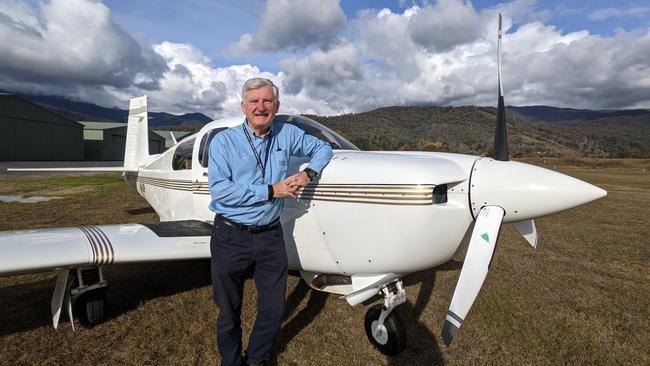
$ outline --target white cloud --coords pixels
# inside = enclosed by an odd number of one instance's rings
[[[270,78],[281,88],[281,113],[341,114],[394,105],[496,105],[496,13],[504,13],[503,72],[506,103],[516,105],[541,104],[564,107],[589,108],[650,108],[650,29],[627,32],[621,30],[612,36],[593,35],[586,31],[566,33],[547,22],[533,0],[519,0],[476,12],[467,1],[443,0],[421,7],[414,6],[394,12],[388,9],[360,11],[349,23],[332,23],[340,9],[337,2],[327,2],[333,11],[324,11],[323,24],[346,24],[346,32],[336,33],[331,25],[323,26],[324,33],[317,36],[306,34],[301,42],[290,36],[289,29],[303,29],[306,23],[280,24],[276,32],[261,32],[272,25],[263,19],[272,19],[269,6],[262,16],[261,30],[250,38],[264,44],[261,34],[276,37],[266,41],[275,48],[262,48],[266,50],[329,44],[323,48],[308,49],[278,63],[280,71],[268,72],[253,64],[216,66],[207,54],[189,43],[164,42],[151,46],[139,42],[111,21],[110,10],[99,2],[78,0],[54,0],[34,9],[21,0],[0,1],[0,39],[10,41],[0,43],[0,89],[33,93],[59,94],[102,105],[124,107],[132,96],[149,94],[152,109],[175,113],[202,112],[214,118],[240,114],[240,89],[246,79],[257,76]],[[449,25],[456,32],[444,40],[436,30],[428,41],[420,29],[435,29],[460,14],[466,15]],[[302,5],[286,9],[285,2],[270,2],[279,9],[293,12],[287,19],[319,13]]]
[[[53,0],[50,2],[41,4],[38,9],[33,9],[24,3],[16,1],[3,2],[0,8],[0,57],[0,77],[3,81],[2,87],[9,87],[12,80],[17,83],[36,82],[42,86],[46,84],[58,84],[107,85],[120,88],[136,85],[145,89],[157,88],[156,81],[165,69],[165,64],[161,57],[148,46],[140,44],[111,20],[109,9],[101,3],[81,0]]]
[[[191,111],[200,111],[214,118],[240,114],[240,89],[244,82],[249,78],[258,76],[268,78],[279,84],[281,83],[279,75],[260,71],[257,67],[249,65],[233,65],[228,67],[216,68],[212,65],[210,59],[192,45],[164,42],[155,46],[155,50],[166,60],[169,71],[163,74],[160,80],[160,89],[149,93],[151,100],[152,106],[163,108],[170,113],[181,113]]]
[[[588,16],[589,19],[595,21],[600,21],[605,20],[611,18],[634,17],[640,17],[647,16],[650,12],[650,7],[629,7],[627,8],[603,8],[596,11],[590,13]]]
[[[413,41],[417,44],[432,52],[448,50],[456,46],[472,42],[478,38],[480,34],[480,24],[478,15],[474,10],[471,3],[463,0],[438,0],[434,6],[426,6],[409,19],[408,32]]]
[[[337,0],[268,0],[262,16],[259,28],[255,34],[244,34],[237,43],[231,45],[227,52],[232,55],[239,55],[252,54],[285,50],[297,50],[316,44],[326,48],[332,43],[336,41],[337,36],[346,25],[347,20]]]
[[[423,13],[421,8],[409,8],[400,13],[394,13],[387,9],[361,12],[354,24],[357,36],[349,41],[348,47],[357,46],[360,53],[347,56],[330,52],[318,52],[301,59],[286,60],[281,64],[284,72],[283,82],[292,95],[313,102],[305,105],[316,113],[342,113],[367,110],[383,106],[420,104],[443,105],[496,105],[496,13],[503,9],[488,9],[477,14],[478,36],[469,41],[452,42],[453,46],[433,51],[422,47],[410,37],[410,26],[413,22],[413,18]],[[541,21],[526,22],[513,29],[512,24],[516,21],[505,14],[503,47],[506,102],[515,105],[543,104],[556,106],[586,108],[613,108],[650,107],[650,63],[644,55],[650,54],[650,36],[648,31],[628,33],[621,31],[614,37],[591,36],[588,31],[565,33]],[[517,20],[537,18],[540,13],[527,0],[503,5],[517,10]],[[343,60],[353,61],[356,78],[333,72],[323,65],[338,64]],[[457,6],[467,6],[460,0]]]

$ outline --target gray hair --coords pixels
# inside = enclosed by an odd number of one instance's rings
[[[244,84],[242,88],[242,92],[241,96],[243,101],[245,95],[248,91],[260,88],[266,86],[271,86],[273,91],[273,97],[275,101],[279,101],[279,90],[270,79],[262,78],[252,78],[247,80]]]

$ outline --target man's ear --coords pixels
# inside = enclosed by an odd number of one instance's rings
[[[241,109],[244,114],[245,114],[244,103],[244,102],[243,100],[240,104]]]

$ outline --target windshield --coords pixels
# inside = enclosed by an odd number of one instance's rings
[[[332,130],[317,122],[305,117],[289,115],[280,115],[275,118],[281,122],[292,124],[301,129],[306,133],[319,139],[329,143],[333,150],[360,150],[350,142]]]

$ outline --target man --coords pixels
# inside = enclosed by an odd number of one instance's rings
[[[209,150],[208,180],[212,199],[210,209],[216,213],[211,241],[211,270],[214,296],[219,308],[217,324],[217,341],[223,366],[262,364],[270,358],[271,348],[283,314],[286,290],[287,260],[282,229],[279,218],[285,197],[293,197],[328,164],[333,154],[330,145],[307,134],[295,126],[273,121],[280,105],[278,89],[269,79],[254,78],[244,82],[241,107],[246,117],[244,123],[218,133],[212,141]],[[240,317],[245,275],[252,270],[258,294],[257,317],[249,341],[247,357],[242,357],[242,334]],[[288,160],[291,155],[306,156],[311,158],[308,168],[287,178]]]

